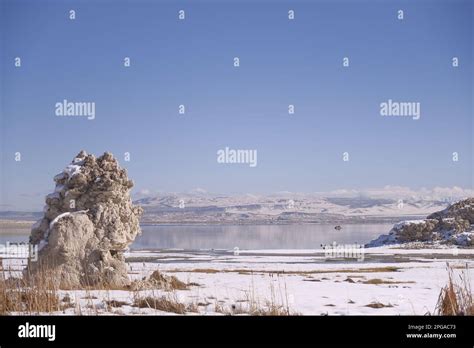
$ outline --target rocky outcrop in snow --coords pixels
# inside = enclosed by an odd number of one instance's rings
[[[391,244],[411,242],[433,242],[443,244],[451,244],[463,246],[474,246],[474,198],[469,198],[453,204],[441,211],[430,214],[425,220],[404,221],[399,223],[394,226],[388,235],[382,235],[376,239],[367,244],[366,247],[371,247]]]
[[[28,277],[46,271],[52,271],[56,276],[60,288],[80,288],[99,285],[114,288],[120,288],[130,283],[123,253],[140,232],[139,219],[143,209],[132,204],[129,192],[134,183],[129,180],[126,171],[120,167],[116,159],[108,152],[97,158],[82,150],[64,170],[53,178],[56,183],[55,191],[47,196],[44,211],[44,217],[33,226],[29,242],[39,247],[38,262],[30,260],[24,274]]]

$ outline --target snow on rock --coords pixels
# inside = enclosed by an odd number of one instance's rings
[[[381,235],[377,238],[368,243],[365,247],[376,247],[393,244],[397,244],[398,242],[395,234],[391,232],[392,233]]]
[[[69,165],[65,168],[64,173],[67,174],[68,178],[70,178],[79,173],[80,173],[82,166],[80,165],[74,164],[70,164],[72,165]]]
[[[464,246],[470,246],[474,245],[474,232],[463,232],[458,234],[451,236],[451,239],[452,243],[457,245]]]
[[[428,218],[461,218],[467,220],[472,224],[474,224],[474,197],[470,198],[463,200],[459,201],[449,206],[445,209],[441,211],[436,212],[428,216]]]
[[[139,219],[143,209],[132,204],[129,192],[134,183],[128,179],[126,171],[120,167],[115,158],[109,153],[105,153],[99,158],[81,151],[61,174],[55,176],[56,187],[54,192],[47,195],[43,218],[32,227],[30,242],[39,247],[39,262],[30,261],[25,274],[30,276],[45,268],[50,269],[57,273],[58,285],[63,288],[78,288],[100,284],[116,287],[122,287],[129,284],[126,265],[124,261],[123,253],[140,232]]]
[[[366,245],[366,247],[375,247],[383,245],[413,242],[435,242],[445,244],[452,244],[469,247],[474,245],[474,198],[469,198],[453,204],[441,211],[429,215],[426,219],[403,221],[395,224],[389,234],[380,236]]]
[[[58,222],[59,220],[60,219],[71,214],[71,212],[67,212],[63,213],[59,215],[52,220],[49,225],[49,229],[51,229],[54,225],[54,224]]]

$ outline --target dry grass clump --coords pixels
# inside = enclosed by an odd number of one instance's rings
[[[22,278],[16,278],[2,269],[0,272],[0,315],[7,315],[18,312],[24,314],[36,314],[42,312],[53,312],[62,310],[63,305],[60,300],[58,293],[57,282],[53,273],[45,270],[40,271],[34,277]]]
[[[245,299],[239,300],[234,304],[227,306],[222,302],[216,302],[214,309],[216,313],[221,313],[227,315],[241,315],[264,316],[285,316],[298,315],[300,314],[291,310],[289,304],[289,296],[285,285],[282,286],[278,273],[277,275],[276,286],[273,280],[270,284],[270,297],[262,300],[256,295],[255,288],[252,280],[252,285],[249,291],[246,292]]]
[[[372,279],[369,279],[361,282],[364,284],[380,285],[381,284],[408,284],[415,283],[415,281],[395,281],[387,280],[376,278]]]
[[[248,314],[256,316],[283,316],[298,315],[298,313],[291,311],[289,304],[289,295],[285,284],[282,286],[279,275],[277,273],[276,287],[273,281],[270,284],[270,298],[261,302],[255,295],[254,287],[252,281],[252,288],[247,298],[248,306]]]
[[[376,309],[384,308],[388,308],[393,307],[393,305],[389,303],[386,305],[382,303],[378,302],[373,302],[364,306]]]
[[[229,315],[241,315],[264,316],[282,316],[299,315],[296,313],[292,313],[289,307],[284,305],[278,304],[269,300],[261,302],[260,301],[250,302],[245,305],[241,304],[233,304],[230,306],[226,306],[218,302],[215,303],[214,312]]]
[[[285,316],[296,315],[291,313],[289,307],[283,305],[279,305],[271,301],[264,301],[266,302],[262,305],[259,304],[250,306],[249,315],[260,316]]]
[[[449,316],[452,315],[474,315],[474,309],[473,294],[471,289],[467,263],[464,270],[458,276],[457,282],[454,280],[453,269],[449,264],[447,264],[448,276],[448,282],[446,286],[441,289],[435,311],[439,315]]]
[[[226,315],[241,315],[264,316],[282,316],[297,315],[290,312],[289,308],[282,305],[278,305],[269,301],[265,301],[262,303],[260,302],[248,303],[248,305],[237,304],[233,304],[230,306],[226,306],[218,302],[215,303],[214,312]]]
[[[134,302],[134,306],[141,308],[151,308],[162,311],[166,312],[170,312],[178,314],[186,314],[186,306],[182,303],[178,302],[177,299],[163,296],[160,297],[148,296],[146,297],[140,297],[136,298]]]
[[[383,267],[375,267],[352,269],[333,269],[319,270],[297,271],[269,270],[260,270],[238,269],[224,269],[220,270],[207,268],[202,268],[186,270],[176,269],[169,270],[168,272],[177,273],[183,272],[190,273],[204,273],[208,274],[227,273],[235,273],[249,275],[265,274],[272,275],[308,275],[312,274],[341,273],[367,273],[390,272],[398,272],[401,268],[390,266],[385,266]]]
[[[105,301],[105,304],[110,307],[118,308],[127,305],[129,305],[129,303],[124,301],[115,300],[111,299],[113,300],[109,300]]]

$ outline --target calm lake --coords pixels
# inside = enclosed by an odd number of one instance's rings
[[[158,249],[169,249],[173,248],[190,250],[203,249],[233,249],[237,246],[240,250],[257,249],[311,249],[318,248],[323,244],[330,244],[334,242],[341,244],[364,244],[384,233],[388,233],[393,224],[364,224],[342,225],[342,230],[336,230],[334,225],[312,225],[184,225],[142,225],[142,233],[131,246],[131,250]],[[13,242],[27,242],[30,229],[11,230],[5,229],[0,234],[0,243]]]
[[[185,249],[233,249],[237,246],[240,250],[257,249],[310,249],[319,248],[321,244],[329,244],[335,241],[339,244],[366,243],[383,233],[388,233],[393,224],[355,224],[353,225],[343,225],[341,230],[336,230],[334,225],[205,225],[154,225],[142,226],[142,234],[137,238],[132,246],[133,250],[148,249],[174,248]]]

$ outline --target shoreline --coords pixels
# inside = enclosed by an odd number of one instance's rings
[[[219,221],[199,222],[169,222],[171,221],[163,222],[140,222],[140,226],[207,226],[205,225],[214,226],[300,226],[323,225],[327,226],[338,225],[344,226],[345,225],[362,225],[366,224],[375,225],[381,224],[380,225],[393,223],[391,221],[381,220],[360,220],[356,221],[344,222],[339,221],[329,222],[296,222],[298,221],[290,222],[257,222],[223,222]],[[25,227],[31,227],[37,220],[20,220],[0,218],[0,228]],[[393,219],[396,221],[400,221],[406,219],[406,217],[398,217]],[[418,216],[411,216],[412,219],[420,217]]]

